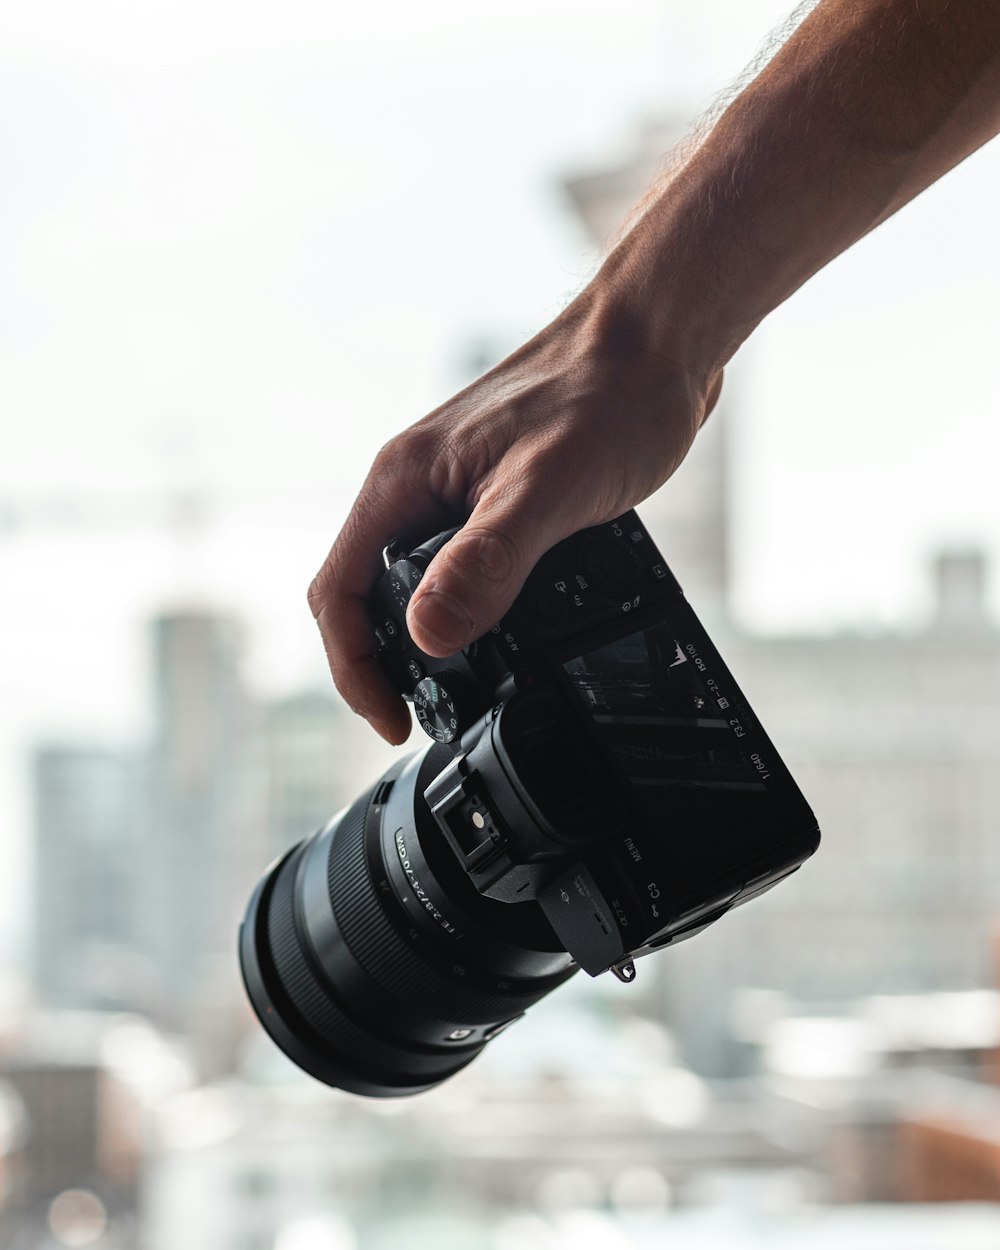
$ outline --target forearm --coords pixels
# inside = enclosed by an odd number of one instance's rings
[[[432,561],[407,609],[407,623],[416,644],[435,657],[453,654],[502,618],[540,555],[570,533],[618,515],[656,490],[679,465],[719,395],[722,367],[760,320],[816,271],[990,137],[1000,124],[1000,0],[823,0],[769,64],[650,195],[592,283],[548,326],[498,366],[382,448],[349,518],[309,592],[338,688],[391,742],[403,741],[410,717],[373,657],[367,598],[378,567],[377,553],[394,533],[432,534],[462,518],[463,528]]]
[[[692,366],[705,377],[723,366],[760,320],[818,270],[1000,130],[1000,4],[986,0],[822,0],[763,71],[731,104],[695,150],[654,189],[633,226],[602,267],[588,301],[611,323],[618,317],[642,336],[644,349],[673,365]]]

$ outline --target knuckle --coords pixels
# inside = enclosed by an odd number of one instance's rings
[[[468,506],[467,492],[470,480],[475,480],[477,474],[475,470],[470,473],[468,466],[470,459],[475,460],[475,456],[470,457],[470,442],[454,432],[450,432],[436,441],[433,453],[426,461],[426,482],[433,496],[456,509]]]
[[[452,506],[459,506],[463,502],[469,475],[466,467],[469,459],[467,442],[458,432],[439,422],[425,421],[410,427],[396,436],[379,451],[371,467],[359,504],[373,502],[385,505],[402,490],[426,492]]]
[[[331,593],[329,569],[328,564],[324,564],[309,585],[307,593],[307,601],[314,619],[319,620]]]
[[[588,441],[582,438],[570,439],[562,430],[549,433],[537,443],[526,466],[525,475],[533,484],[539,482],[549,491],[556,482],[572,480],[587,458]]]
[[[400,445],[403,439],[403,435],[396,435],[380,447],[373,459],[371,473],[390,471],[398,464],[401,458],[401,452]]]
[[[373,462],[372,473],[387,473],[395,475],[401,472],[407,473],[412,467],[425,465],[430,451],[438,442],[427,428],[419,424],[403,430],[380,448]]]
[[[463,565],[472,569],[480,579],[488,583],[505,583],[519,563],[519,545],[511,533],[495,524],[475,524],[463,530],[461,550],[455,554],[461,556]]]

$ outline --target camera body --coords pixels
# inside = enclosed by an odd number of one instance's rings
[[[371,608],[380,661],[396,688],[413,704],[422,729],[450,752],[450,760],[425,787],[423,796],[451,852],[480,896],[504,903],[537,902],[566,952],[591,976],[611,968],[622,981],[635,978],[634,959],[690,936],[790,874],[816,849],[820,837],[814,816],[637,515],[630,511],[614,521],[582,531],[559,543],[539,561],[508,614],[462,653],[441,661],[420,651],[406,631],[405,608],[430,562],[456,531],[447,531],[406,552],[397,541],[385,549],[385,571],[372,591]]]

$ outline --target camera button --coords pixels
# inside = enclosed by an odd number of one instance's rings
[[[398,645],[400,633],[400,627],[397,621],[391,616],[387,616],[375,625],[375,634],[381,650]]]

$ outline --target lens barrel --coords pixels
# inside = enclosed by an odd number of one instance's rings
[[[423,798],[423,791],[450,756],[434,745],[400,763],[325,828],[293,848],[270,868],[252,895],[240,935],[240,963],[252,1006],[270,1036],[298,1066],[323,1082],[359,1094],[381,1097],[411,1094],[433,1087],[471,1062],[490,1039],[577,970],[534,902],[507,904],[480,897],[451,853]]]

